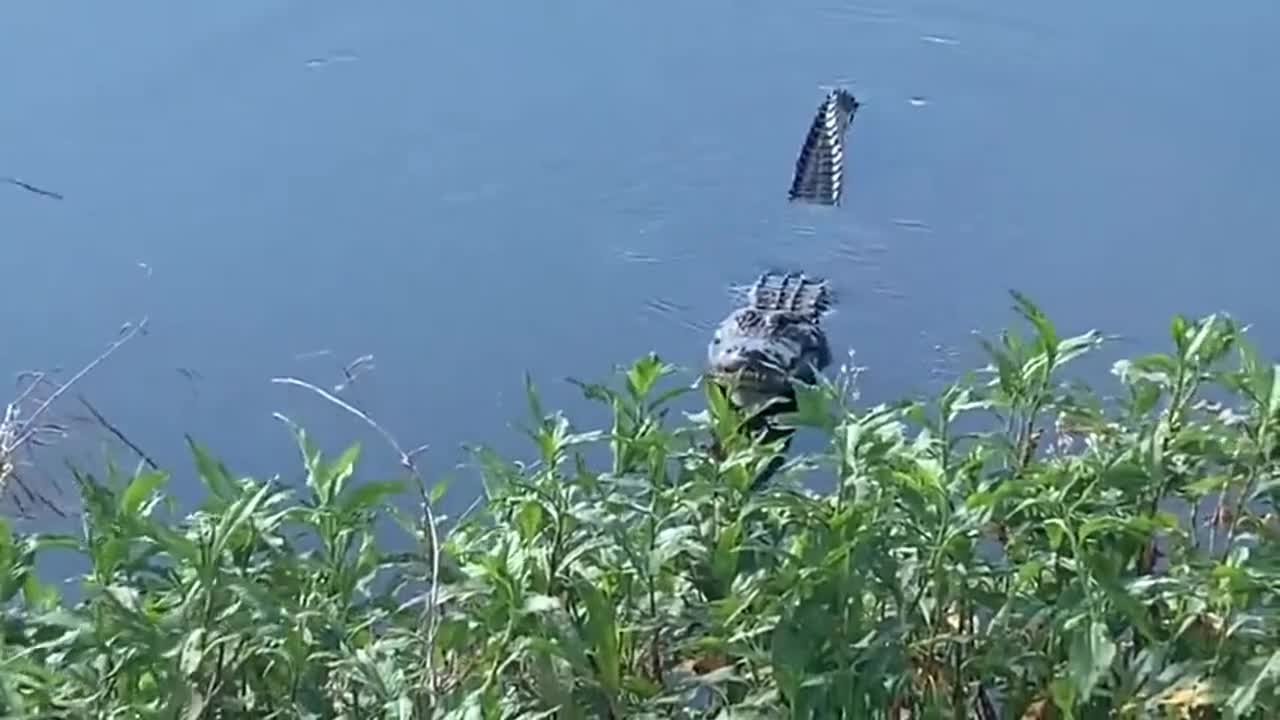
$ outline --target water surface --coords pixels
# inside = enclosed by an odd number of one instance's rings
[[[584,406],[564,376],[596,378],[649,349],[690,368],[701,364],[709,326],[728,310],[728,288],[774,266],[827,275],[843,296],[829,327],[835,345],[855,348],[870,402],[935,387],[947,373],[974,361],[971,329],[994,330],[1011,318],[1005,288],[1017,287],[1041,302],[1067,333],[1098,326],[1129,338],[1113,354],[1159,347],[1170,313],[1226,310],[1253,322],[1264,346],[1277,347],[1270,286],[1280,253],[1274,203],[1280,189],[1280,95],[1274,89],[1280,6],[1268,0],[1223,4],[938,2],[460,3],[229,0],[193,5],[141,0],[111,5],[83,2],[8,4],[0,24],[0,172],[64,193],[63,202],[0,186],[7,301],[0,310],[0,371],[77,364],[93,356],[124,321],[150,315],[151,334],[126,348],[85,386],[100,408],[163,462],[184,469],[174,483],[180,498],[196,493],[183,459],[182,432],[194,433],[241,471],[265,474],[293,467],[289,436],[270,413],[281,410],[333,442],[370,435],[326,405],[268,379],[287,373],[334,386],[346,361],[373,353],[376,368],[345,391],[413,445],[431,442],[426,465],[436,473],[462,460],[464,441],[521,450],[522,373],[538,378],[549,403],[580,414]],[[850,131],[846,204],[838,209],[787,205],[785,198],[795,154],[826,87],[844,84],[864,103]],[[392,460],[369,442],[383,469]]]

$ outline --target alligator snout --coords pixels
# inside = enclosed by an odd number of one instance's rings
[[[773,367],[774,362],[769,355],[761,350],[751,349],[741,349],[722,352],[716,359],[716,366],[721,372],[733,373],[745,370],[762,370]]]

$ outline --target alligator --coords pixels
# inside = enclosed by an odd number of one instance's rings
[[[767,443],[782,439],[783,454],[789,448],[794,430],[776,425],[775,418],[796,408],[795,383],[814,384],[818,376],[831,362],[831,350],[820,321],[832,306],[832,295],[827,281],[796,273],[765,272],[747,291],[744,304],[730,312],[716,329],[708,347],[708,380],[723,387],[731,404],[747,416],[743,429]],[[842,196],[844,161],[844,136],[860,104],[850,92],[836,87],[826,95],[811,122],[796,162],[788,200],[825,205],[839,205]],[[779,453],[752,485],[761,486],[781,465],[784,457]]]
[[[827,281],[796,273],[766,272],[747,290],[744,303],[730,312],[717,327],[708,345],[708,364],[707,379],[723,388],[731,404],[747,416],[744,429],[753,434],[761,434],[765,443],[781,439],[783,452],[789,448],[794,429],[777,426],[774,421],[780,414],[794,411],[796,407],[795,383],[814,385],[820,373],[831,364],[832,354],[821,320],[833,305],[833,296]],[[758,487],[782,465],[780,454],[753,483]]]

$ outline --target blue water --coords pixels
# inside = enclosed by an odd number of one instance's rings
[[[5,301],[0,308],[0,372],[84,363],[114,336],[121,323],[149,315],[150,333],[125,347],[83,386],[98,407],[153,455],[179,470],[173,488],[181,499],[195,497],[181,436],[190,431],[242,472],[290,475],[297,463],[277,410],[317,430],[328,444],[359,436],[381,469],[392,460],[358,425],[307,394],[268,382],[284,373],[334,386],[344,363],[371,352],[377,368],[345,391],[411,445],[432,444],[423,461],[433,475],[463,460],[464,441],[519,451],[523,372],[539,380],[549,405],[584,408],[565,376],[594,378],[650,349],[691,368],[702,362],[708,327],[729,309],[728,288],[774,266],[827,275],[843,295],[829,328],[835,345],[855,348],[869,402],[929,388],[975,359],[970,330],[996,330],[1011,318],[1006,288],[1018,287],[1042,303],[1065,333],[1096,327],[1127,336],[1113,354],[1161,347],[1169,314],[1226,310],[1252,322],[1264,347],[1280,347],[1270,287],[1280,255],[1275,199],[1280,195],[1280,94],[1274,87],[1280,5],[1270,0],[1221,3],[835,2],[461,3],[230,0],[201,4],[142,1],[8,3],[0,14],[0,172],[65,194],[61,202],[0,185]],[[786,204],[793,158],[826,87],[849,87],[863,104],[850,132],[846,203],[837,209]],[[76,452],[98,458],[96,439]]]

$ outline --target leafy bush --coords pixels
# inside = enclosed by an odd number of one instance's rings
[[[1120,397],[1107,400],[1058,378],[1063,365],[1102,344],[1097,332],[1064,339],[1028,300],[1015,298],[1032,331],[986,342],[992,366],[958,381],[933,400],[857,409],[837,384],[802,390],[792,423],[826,434],[824,453],[792,459],[768,487],[752,491],[752,480],[776,451],[735,431],[740,419],[715,386],[704,386],[707,411],[672,422],[673,369],[652,355],[636,361],[612,385],[580,384],[611,413],[610,427],[581,433],[561,414],[544,412],[530,388],[536,462],[512,463],[480,449],[485,501],[443,530],[434,517],[406,518],[392,500],[404,489],[433,504],[443,491],[406,481],[354,481],[358,446],[328,459],[297,429],[307,482],[298,489],[234,475],[194,442],[190,447],[208,494],[201,508],[174,522],[163,511],[164,472],[77,474],[85,509],[81,536],[20,535],[0,526],[0,602],[4,602],[0,694],[3,717],[558,718],[1278,717],[1280,654],[1277,456],[1280,380],[1229,317],[1172,321],[1173,351],[1116,363]],[[33,575],[36,556],[49,547],[74,548],[90,560],[81,600],[70,607]],[[410,552],[392,553],[375,543],[374,524],[389,516],[417,543]],[[831,493],[807,491],[805,482],[824,472],[837,480]],[[607,446],[608,465],[592,466],[586,448]]]

